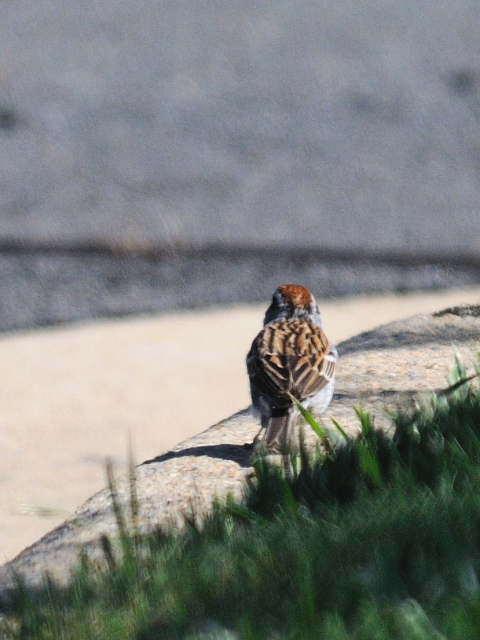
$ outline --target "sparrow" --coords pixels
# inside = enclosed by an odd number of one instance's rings
[[[270,453],[284,453],[291,441],[292,429],[299,414],[292,400],[292,395],[314,414],[320,414],[326,410],[333,395],[334,377],[338,355],[336,349],[331,346],[322,328],[321,316],[316,301],[308,289],[300,285],[288,284],[277,288],[273,295],[272,302],[265,315],[263,328],[253,342],[246,361],[250,384],[253,411],[261,419],[261,429],[254,442],[256,446],[262,429],[266,430],[260,447]]]

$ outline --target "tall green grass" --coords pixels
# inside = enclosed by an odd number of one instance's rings
[[[130,535],[120,512],[122,554],[113,554],[110,541],[103,541],[109,570],[101,573],[84,561],[67,589],[48,585],[34,593],[20,587],[5,606],[4,634],[5,638],[142,640],[198,638],[376,640],[470,639],[480,637],[480,393],[459,364],[450,391],[391,416],[395,427],[393,438],[376,429],[367,413],[357,410],[362,432],[356,440],[339,435],[341,443],[333,446],[324,431],[323,445],[312,455],[303,446],[278,465],[258,457],[245,505],[219,505],[201,528],[191,523],[183,534],[168,536],[159,532],[147,537]]]

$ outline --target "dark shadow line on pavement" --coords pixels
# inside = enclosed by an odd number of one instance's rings
[[[261,261],[268,259],[300,263],[337,262],[368,264],[387,264],[399,267],[407,267],[429,265],[455,266],[459,267],[476,268],[480,265],[480,259],[477,252],[464,252],[461,256],[451,252],[426,252],[386,250],[377,249],[374,253],[362,248],[307,247],[295,245],[279,248],[273,245],[264,245],[260,247],[228,242],[218,243],[214,242],[196,245],[186,243],[164,244],[148,242],[128,243],[120,241],[109,241],[100,239],[55,241],[55,240],[22,239],[0,239],[0,254],[30,255],[93,256],[125,258],[140,258],[158,260],[175,257],[187,259],[218,260],[226,259],[245,260],[257,259]]]

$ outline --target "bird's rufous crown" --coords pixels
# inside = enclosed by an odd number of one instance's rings
[[[308,289],[300,285],[289,284],[279,286],[278,290],[282,295],[285,301],[295,307],[303,307],[308,308],[312,302],[312,295]]]

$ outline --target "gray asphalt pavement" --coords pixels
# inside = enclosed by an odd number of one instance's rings
[[[423,291],[478,285],[480,281],[479,266],[464,264],[366,261],[350,259],[326,259],[317,253],[262,251],[245,252],[216,250],[179,253],[132,255],[118,253],[82,251],[40,251],[0,252],[0,330],[23,329],[99,317],[113,317],[148,312],[209,307],[219,304],[240,303],[255,301],[265,303],[280,282],[300,282],[310,288],[318,297],[327,298],[365,293]]]
[[[480,231],[480,4],[475,0],[365,0],[261,0],[152,1],[98,0],[17,0],[0,5],[0,242],[9,249],[0,253],[0,329],[78,317],[249,299],[263,299],[278,282],[293,279],[316,284],[319,295],[468,284],[479,281]],[[104,258],[89,250],[80,259],[73,248],[83,243],[135,252],[161,251],[164,260]],[[290,256],[299,248],[317,256],[306,265]],[[42,243],[62,248],[61,257],[42,250]],[[24,253],[11,251],[11,244],[37,248]],[[230,258],[215,257],[220,246]]]

